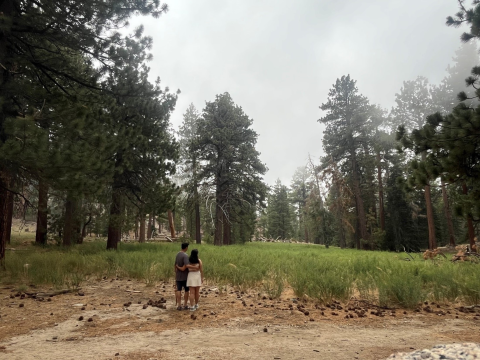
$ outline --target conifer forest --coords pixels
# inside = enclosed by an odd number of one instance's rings
[[[167,86],[151,72],[153,38],[140,26],[128,26],[134,17],[153,18],[160,22],[170,14],[168,5],[157,0],[64,1],[4,0],[0,2],[0,263],[4,266],[11,238],[13,220],[36,222],[35,244],[71,247],[92,238],[102,238],[106,249],[115,250],[123,240],[143,242],[166,233],[169,239],[217,245],[243,244],[254,241],[300,242],[367,251],[379,250],[417,252],[461,244],[475,248],[480,228],[480,59],[478,42],[480,35],[480,2],[459,1],[458,13],[447,18],[445,26],[464,30],[441,82],[432,82],[421,73],[398,84],[394,106],[388,110],[362,94],[363,85],[347,72],[337,75],[326,96],[309,105],[319,111],[315,121],[322,134],[317,143],[319,156],[305,153],[288,183],[279,179],[268,185],[264,177],[270,169],[257,147],[259,136],[253,118],[228,89],[219,89],[217,95],[185,109],[182,125],[175,129],[170,121],[182,93]]]
[[[0,359],[115,359],[132,360],[175,359],[363,359],[480,359],[480,0],[292,0],[0,0]]]

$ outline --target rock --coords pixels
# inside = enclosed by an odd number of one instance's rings
[[[84,292],[80,291],[76,294],[79,296],[84,296]]]
[[[89,319],[86,321],[91,322],[93,321],[93,318],[89,317],[91,318],[87,318]]]
[[[263,332],[268,332],[268,329],[265,327],[263,330]]]
[[[81,315],[78,319],[78,321],[83,321],[84,317],[82,316]]]
[[[21,303],[19,305],[20,308],[24,307],[24,305],[25,304]]]

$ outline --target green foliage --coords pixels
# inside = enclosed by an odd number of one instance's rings
[[[354,291],[358,291],[362,298],[386,306],[415,307],[419,302],[426,301],[451,302],[460,301],[471,304],[479,303],[479,267],[469,263],[453,263],[447,260],[425,261],[415,254],[413,261],[403,261],[407,254],[380,252],[364,253],[353,250],[343,250],[315,245],[250,243],[245,245],[235,245],[220,248],[210,245],[195,245],[204,264],[206,282],[210,285],[230,285],[242,290],[261,289],[270,297],[276,298],[290,285],[297,297],[305,296],[326,303],[333,299],[347,301]],[[69,249],[54,247],[14,252],[6,260],[7,271],[2,276],[2,282],[20,285],[27,284],[79,287],[85,280],[116,276],[140,280],[150,287],[160,281],[167,281],[173,278],[172,262],[179,249],[179,244],[120,244],[118,252],[105,251],[103,241],[76,245]]]
[[[281,184],[280,180],[277,180],[268,199],[267,214],[267,230],[269,238],[278,239],[285,239],[290,238],[293,234],[292,219],[293,213],[291,204],[289,198],[288,188],[284,185]]]
[[[258,135],[251,127],[253,121],[246,115],[241,107],[235,104],[228,92],[217,96],[215,101],[207,102],[202,117],[198,122],[198,138],[199,160],[203,164],[199,175],[206,187],[209,194],[215,194],[215,245],[231,243],[231,230],[223,225],[223,235],[220,226],[225,223],[229,225],[243,222],[243,212],[250,212],[258,206],[262,206],[266,195],[266,186],[263,182],[261,176],[266,172],[266,168],[259,158],[259,153],[255,147]]]

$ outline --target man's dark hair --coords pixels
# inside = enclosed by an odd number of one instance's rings
[[[181,245],[181,249],[184,250],[188,248],[189,244],[187,243],[182,243]]]

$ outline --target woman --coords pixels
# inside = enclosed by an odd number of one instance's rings
[[[202,284],[204,279],[203,272],[203,268],[202,261],[198,257],[198,250],[194,249],[191,253],[189,260],[189,264],[182,267],[176,267],[183,272],[187,267],[189,270],[187,280],[187,286],[190,290],[190,310],[194,311],[198,309],[198,303],[200,295],[200,287]]]

